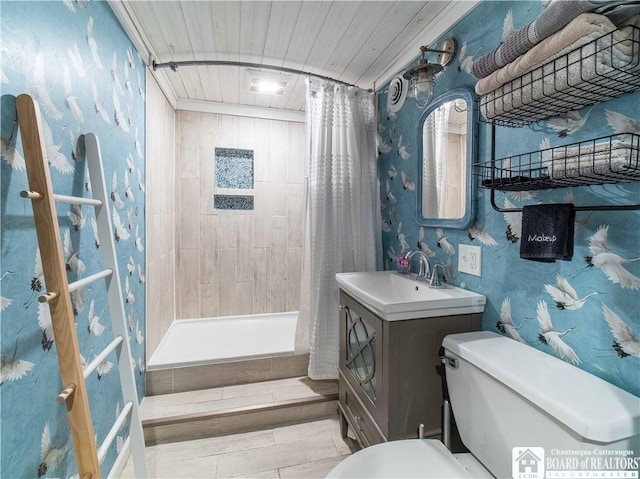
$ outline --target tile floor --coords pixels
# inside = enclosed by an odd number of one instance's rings
[[[306,377],[291,378],[207,389],[145,397],[140,408],[140,415],[143,420],[185,414],[193,414],[208,411],[219,411],[272,403],[337,394],[338,390],[337,381],[313,381]]]
[[[299,479],[323,478],[339,462],[351,453],[350,446],[340,437],[338,417],[252,432],[150,446],[146,448],[146,459],[149,477],[182,479],[193,478],[258,478]],[[130,458],[120,475],[120,479],[135,479],[132,462]]]
[[[145,397],[142,402],[140,413],[143,423],[147,445],[204,438],[272,428],[278,425],[318,420],[322,418],[335,416],[337,409],[337,381],[312,381],[306,376],[184,392]]]

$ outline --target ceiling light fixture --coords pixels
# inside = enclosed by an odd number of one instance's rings
[[[276,95],[283,95],[288,82],[261,78],[257,78],[253,77],[251,82],[250,91],[257,93],[262,93]]]
[[[449,65],[455,56],[456,50],[456,41],[452,37],[444,41],[440,49],[431,49],[426,46],[420,46],[421,56],[417,66],[404,73],[404,78],[410,81],[410,88],[413,92],[416,105],[420,108],[426,107],[432,99],[435,75],[441,72],[444,66]],[[438,53],[437,58],[437,63],[430,63],[425,58],[425,52],[431,52]]]

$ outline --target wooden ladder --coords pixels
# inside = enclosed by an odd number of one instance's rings
[[[29,186],[29,191],[20,192],[22,197],[31,199],[45,282],[47,290],[38,300],[49,304],[63,390],[58,396],[58,402],[65,402],[80,479],[96,479],[101,477],[100,466],[118,432],[130,415],[129,435],[136,478],[147,478],[144,451],[144,437],[138,410],[138,400],[125,319],[125,314],[106,187],[98,138],[92,132],[85,135],[86,157],[94,198],[75,197],[53,194],[39,108],[33,97],[24,94],[17,97],[16,104],[18,122],[21,134]],[[104,242],[101,248],[105,270],[68,284],[55,202],[94,206],[98,235]],[[70,293],[105,278],[114,339],[93,361],[83,368],[80,353]],[[85,380],[112,351],[116,352],[123,397],[125,405],[99,448],[95,439]]]

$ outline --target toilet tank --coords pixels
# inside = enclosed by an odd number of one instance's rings
[[[534,447],[544,448],[548,466],[568,466],[548,461],[556,457],[569,457],[569,451],[577,452],[570,457],[612,457],[606,451],[635,451],[631,457],[640,455],[640,398],[565,362],[512,339],[487,331],[449,335],[442,341],[447,360],[446,377],[452,409],[463,443],[482,464],[497,477],[512,477],[512,449],[524,450]]]

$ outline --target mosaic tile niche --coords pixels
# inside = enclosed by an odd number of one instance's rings
[[[217,209],[240,210],[254,210],[254,197],[242,195],[243,196],[223,195],[214,195],[214,208]]]
[[[253,150],[230,148],[215,148],[214,186],[215,184],[214,209],[235,210],[254,210],[253,190],[254,186],[254,154]]]

